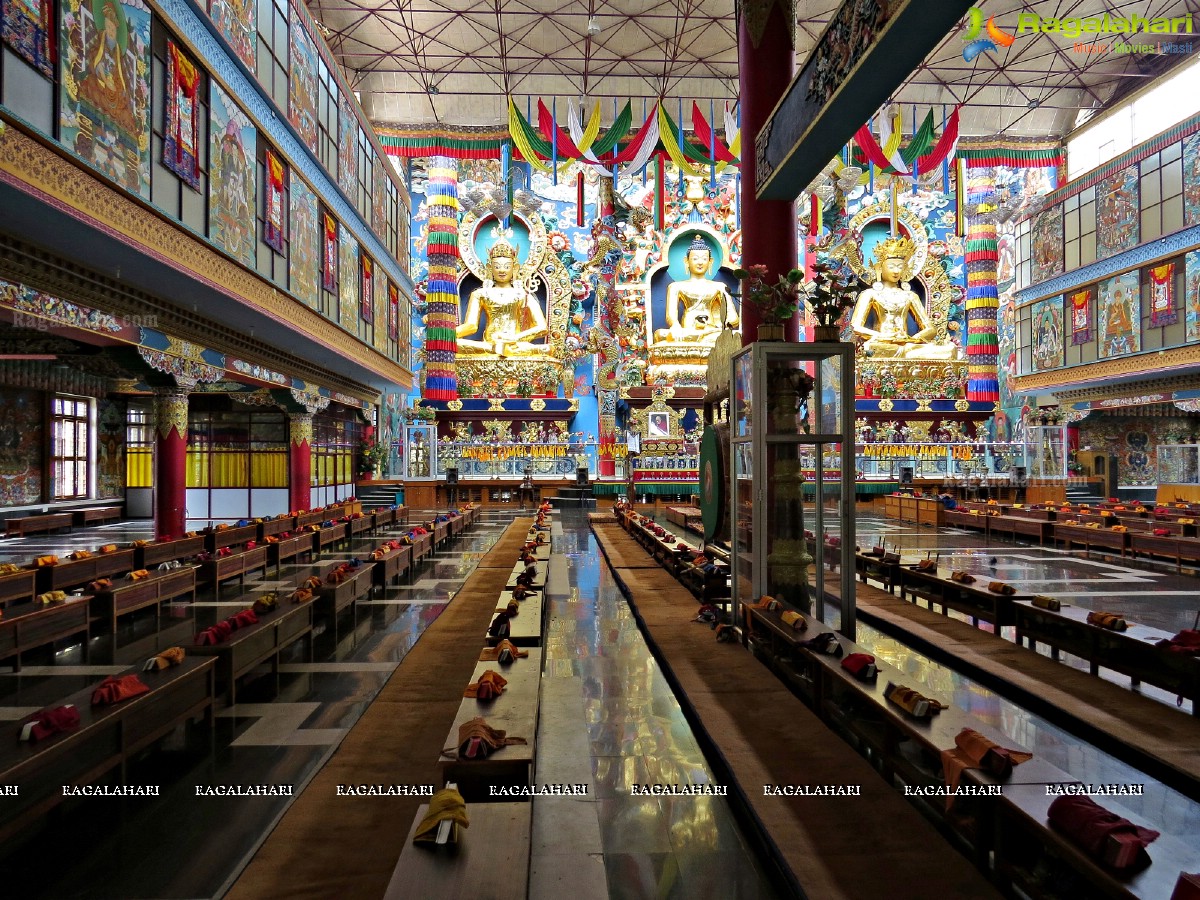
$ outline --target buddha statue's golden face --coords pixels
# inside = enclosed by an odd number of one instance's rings
[[[892,256],[884,259],[881,264],[881,280],[890,283],[897,283],[902,279],[906,264],[906,260],[902,257]]]
[[[686,256],[686,268],[690,275],[694,277],[702,277],[708,274],[711,264],[711,253],[706,250],[689,250]]]
[[[489,262],[489,266],[493,279],[496,284],[505,285],[509,284],[513,281],[514,261],[512,257],[505,255],[495,255],[490,258]]]

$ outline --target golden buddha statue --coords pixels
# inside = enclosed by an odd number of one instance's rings
[[[724,284],[707,277],[712,265],[712,254],[708,243],[697,235],[689,245],[685,258],[685,265],[690,277],[685,281],[672,282],[668,287],[666,298],[666,318],[668,327],[654,331],[655,344],[674,343],[711,347],[726,326],[736,328],[739,324],[739,317],[733,301]]]
[[[502,237],[489,250],[483,286],[471,293],[463,322],[457,326],[458,352],[461,357],[516,359],[551,359],[546,343],[534,341],[546,336],[548,331],[546,317],[537,298],[518,278],[517,247]],[[473,337],[479,330],[481,314],[487,317],[481,340]]]
[[[865,339],[863,349],[869,357],[914,360],[961,360],[960,349],[954,343],[936,343],[937,326],[932,323],[921,299],[910,287],[911,263],[916,248],[910,238],[902,237],[884,240],[875,246],[875,281],[872,287],[859,294],[851,321],[853,331]],[[867,326],[867,320],[873,312],[875,316],[874,328]],[[908,331],[910,316],[916,326],[915,332]]]

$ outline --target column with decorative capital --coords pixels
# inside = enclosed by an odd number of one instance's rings
[[[179,538],[186,530],[186,491],[188,416],[188,390],[177,387],[164,390],[156,395],[156,467],[155,490],[155,523],[157,535]]]
[[[795,27],[794,5],[789,0],[743,0],[738,5],[739,81],[742,145],[741,180],[742,266],[765,264],[770,283],[797,266],[797,223],[793,201],[757,200],[754,188],[756,179],[755,138],[791,82],[794,68],[793,32]],[[754,305],[743,302],[741,313],[742,345],[756,341],[760,317]],[[785,326],[786,340],[798,339],[799,319],[795,316]]]
[[[289,417],[289,509],[294,510],[309,509],[311,505],[311,448],[313,437],[313,415],[303,413],[292,413]]]

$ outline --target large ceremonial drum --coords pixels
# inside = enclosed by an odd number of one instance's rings
[[[699,472],[701,515],[705,539],[712,541],[719,540],[721,535],[728,532],[727,482],[728,426],[710,425],[705,426],[700,445]]]

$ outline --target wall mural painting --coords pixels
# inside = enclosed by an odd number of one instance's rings
[[[1164,444],[1189,443],[1195,432],[1195,420],[1182,415],[1157,417],[1104,415],[1093,414],[1080,422],[1079,444],[1118,457],[1118,483],[1123,486],[1151,486],[1157,484],[1157,448]]]
[[[1063,270],[1063,229],[1061,208],[1056,205],[1037,214],[1031,226],[1031,247],[1032,251],[1031,278],[1035,284],[1061,274]]]
[[[289,57],[290,75],[289,79],[288,120],[296,129],[301,139],[314,153],[318,153],[318,134],[316,105],[318,60],[316,47],[296,10],[292,5],[289,16],[289,34],[290,38]]]
[[[150,87],[147,79],[150,68],[150,10],[141,0],[64,0],[62,24],[60,142],[109,178],[147,199],[150,195]]]
[[[1200,130],[1184,139],[1183,145],[1184,217],[1186,226],[1200,225]]]
[[[1185,257],[1185,341],[1200,341],[1200,249],[1188,252]]]
[[[209,16],[220,33],[227,41],[237,57],[254,73],[256,65],[257,4],[251,0],[209,0]]]
[[[1094,337],[1093,289],[1089,288],[1071,294],[1069,308],[1071,331],[1071,342],[1073,346],[1081,345],[1091,342]]]
[[[233,257],[253,268],[256,264],[257,250],[256,195],[256,130],[246,115],[218,84],[213,81],[210,101],[209,212],[210,239]]]
[[[315,307],[318,302],[318,278],[320,258],[318,227],[318,208],[316,195],[292,168],[289,172],[290,200],[290,248],[289,269],[290,287],[293,293],[309,306]]]
[[[1163,327],[1174,324],[1179,320],[1175,305],[1175,263],[1167,263],[1149,268],[1150,306],[1150,327]]]
[[[43,394],[38,391],[0,388],[0,508],[40,502],[44,474],[41,464],[43,441],[42,406]]]
[[[386,160],[372,154],[372,213],[371,222],[373,230],[381,240],[386,240],[387,229],[386,222],[387,196],[387,176],[384,167],[391,164]]]
[[[1060,368],[1064,362],[1063,321],[1063,299],[1061,295],[1036,301],[1032,307],[1031,317],[1033,330],[1032,354],[1034,371],[1045,371]]]
[[[360,269],[358,243],[349,230],[339,223],[339,320],[345,328],[357,331],[357,323],[359,315]]]
[[[98,497],[120,497],[124,494],[125,476],[126,400],[99,398],[96,405],[97,421],[97,448],[96,483]]]
[[[1134,270],[1100,282],[1098,302],[1099,336],[1098,357],[1105,358],[1140,352],[1140,293],[1139,272]]]
[[[345,97],[340,97],[338,105],[338,170],[337,177],[338,183],[347,197],[353,200],[357,197],[357,154],[359,125],[351,101]]]
[[[1138,168],[1135,164],[1100,181],[1096,186],[1097,220],[1097,258],[1101,258],[1130,249],[1140,242]]]
[[[47,77],[53,77],[53,56],[51,46],[51,37],[54,33],[54,5],[52,0],[1,0],[0,5],[0,17],[4,21],[0,35],[7,46]]]
[[[388,292],[389,283],[383,266],[375,266],[373,298],[374,306],[374,347],[382,353],[386,353],[388,337],[386,324],[387,320]]]

